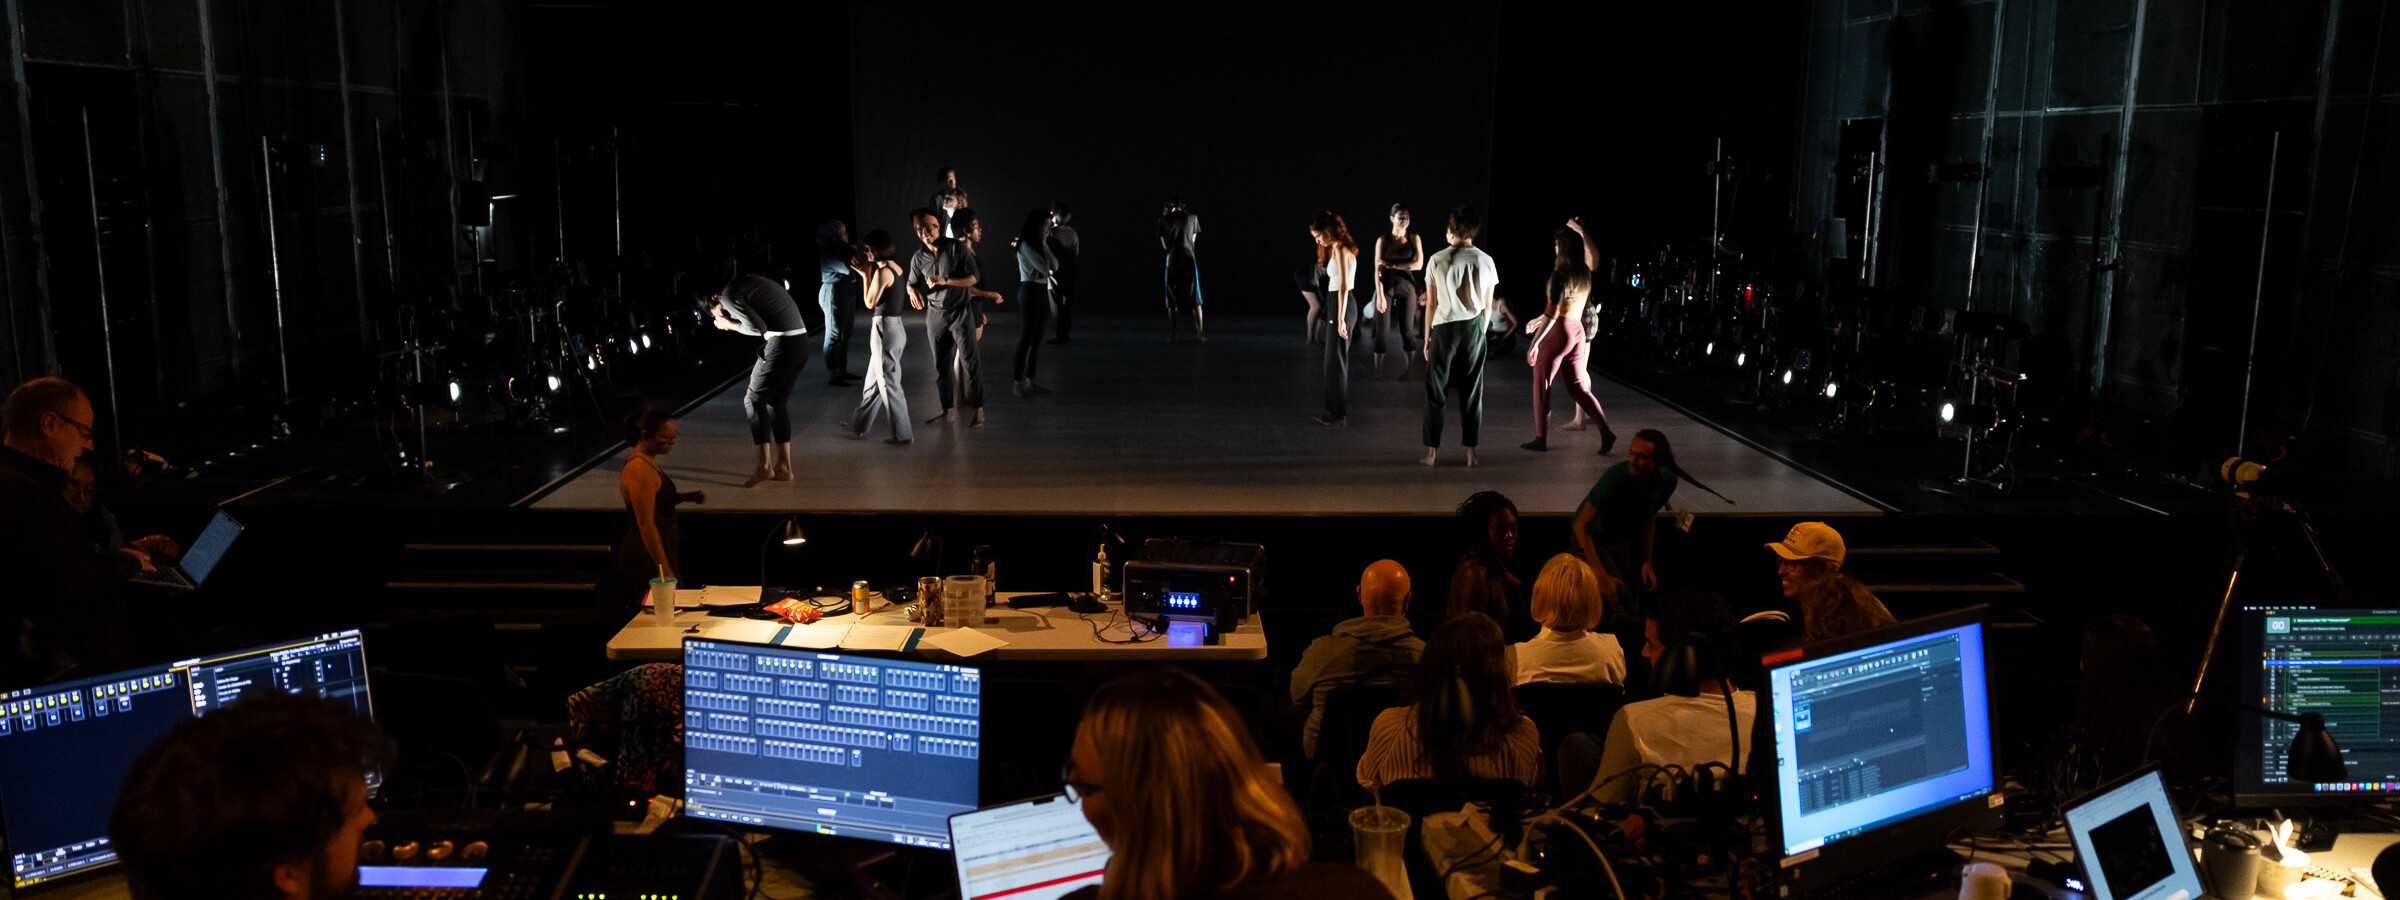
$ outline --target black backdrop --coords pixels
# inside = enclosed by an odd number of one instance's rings
[[[1401,3],[1330,10],[1299,3],[1237,14],[1191,4],[1179,18],[1163,6],[1073,2],[1036,6],[859,4],[851,10],[857,226],[889,229],[905,243],[905,214],[930,199],[938,167],[952,166],[985,224],[987,243],[979,250],[989,285],[1009,293],[1017,279],[1005,242],[1032,209],[1058,199],[1071,203],[1085,252],[1084,305],[1088,310],[1158,309],[1160,276],[1155,227],[1162,199],[1179,195],[1203,221],[1198,250],[1206,305],[1216,311],[1301,311],[1288,273],[1309,258],[1308,220],[1318,209],[1339,212],[1364,246],[1388,226],[1383,212],[1396,199],[1413,206],[1417,232],[1438,245],[1442,216],[1453,204],[1489,204],[1497,15],[1489,5]]]

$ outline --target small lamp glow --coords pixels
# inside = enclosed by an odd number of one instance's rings
[[[1950,423],[1954,420],[1956,413],[1955,405],[1949,402],[1944,402],[1939,410],[1940,420],[1945,424]]]
[[[1838,382],[1829,381],[1826,386],[1823,392],[1824,396],[1829,399],[1833,399],[1837,396],[1838,388]]]

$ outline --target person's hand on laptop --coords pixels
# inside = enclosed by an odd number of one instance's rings
[[[172,561],[180,557],[181,548],[172,538],[162,535],[152,535],[130,541],[129,546],[138,549],[148,560],[165,561]],[[145,569],[151,568],[145,564]]]
[[[157,571],[150,555],[134,546],[129,545],[118,549],[117,553],[122,553],[136,561],[138,571],[145,572]]]

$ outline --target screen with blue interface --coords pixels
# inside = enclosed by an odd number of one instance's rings
[[[696,817],[949,850],[948,817],[977,807],[980,748],[980,673],[974,668],[688,638],[685,643],[685,740],[687,813]]]
[[[2281,713],[2319,713],[2340,749],[2349,774],[2343,782],[2293,782],[2288,779],[2289,747],[2301,725],[2247,715],[2237,720],[2243,738],[2237,743],[2236,794],[2245,803],[2349,796],[2364,800],[2400,791],[2400,717],[2388,710],[2400,693],[2400,608],[2329,609],[2254,607],[2246,611],[2246,637],[2254,664],[2242,672],[2241,698]]]
[[[108,818],[134,758],[178,723],[223,706],[244,690],[261,685],[344,700],[371,717],[361,632],[351,630],[223,654],[14,691],[0,696],[0,834],[5,840],[15,888],[21,889],[112,864],[117,858],[107,836]]]
[[[1982,626],[1967,624],[1769,669],[1783,842],[1787,855],[1805,852],[1877,827],[1991,793],[1995,783]]]

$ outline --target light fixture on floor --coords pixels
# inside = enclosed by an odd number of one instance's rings
[[[1828,399],[1833,399],[1837,396],[1838,388],[1838,382],[1829,380],[1823,392],[1824,397]]]
[[[775,586],[767,577],[767,568],[770,551],[780,545],[787,552],[804,544],[806,538],[796,520],[796,516],[787,515],[761,540],[760,559],[760,586],[764,587]]]
[[[1746,363],[1746,352],[1741,352],[1736,355],[1735,363],[1737,367],[1743,367]]]
[[[1794,375],[1794,370],[1787,369],[1782,376],[1782,383],[1787,386],[1793,383]]]
[[[1945,424],[1953,422],[1956,417],[1956,407],[1952,402],[1944,401],[1941,406],[1939,413],[1941,422]]]

